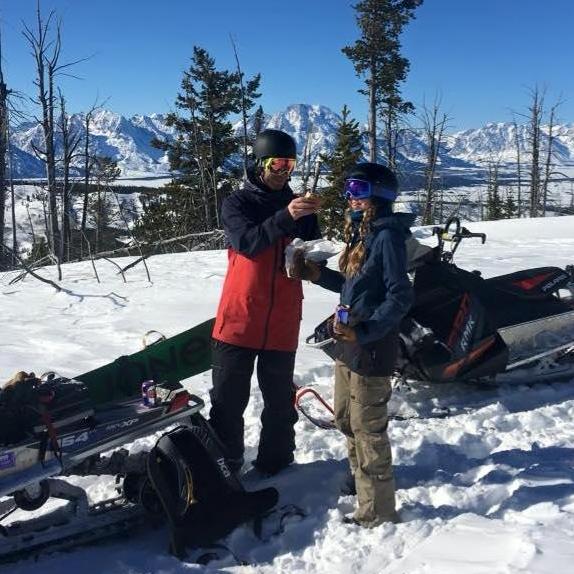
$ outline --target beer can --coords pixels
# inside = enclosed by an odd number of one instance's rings
[[[156,406],[155,380],[147,380],[141,383],[141,387],[142,401],[145,406],[151,407]]]
[[[159,403],[156,390],[156,386],[155,384],[150,386],[147,389],[147,406],[151,408],[157,406]]]
[[[347,325],[349,321],[350,307],[343,305],[338,305],[336,309],[335,318],[335,323],[338,323],[342,324]]]

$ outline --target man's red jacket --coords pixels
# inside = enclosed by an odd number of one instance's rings
[[[285,271],[284,258],[285,247],[295,237],[307,240],[319,238],[320,234],[316,216],[312,215],[294,221],[286,207],[295,196],[288,187],[281,191],[268,190],[251,175],[242,188],[225,200],[222,209],[222,219],[228,243],[228,267],[213,332],[213,338],[231,344],[248,348],[287,351],[295,351],[297,347],[302,310],[302,281],[288,278]]]

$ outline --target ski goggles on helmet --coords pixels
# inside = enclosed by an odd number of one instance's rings
[[[291,174],[296,166],[296,160],[292,158],[286,158],[270,157],[262,160],[262,165],[265,170],[275,174]]]
[[[366,199],[372,197],[372,184],[365,180],[355,179],[351,178],[346,180],[344,186],[344,197],[348,200],[357,199]]]

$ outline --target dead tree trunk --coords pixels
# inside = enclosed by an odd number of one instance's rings
[[[11,213],[12,239],[12,267],[16,267],[17,261],[16,256],[14,255],[18,253],[17,231],[16,226],[16,213],[15,204],[16,200],[15,195],[13,167],[13,163],[12,150],[10,145],[10,141],[9,120],[7,124],[8,128],[7,140],[8,146],[8,160],[10,183]],[[32,227],[32,239],[34,232]]]
[[[81,137],[80,134],[72,134],[69,119],[66,114],[66,107],[65,98],[60,91],[60,113],[61,111],[59,126],[62,139],[62,223],[61,227],[62,231],[60,258],[62,261],[70,259],[71,239],[71,231],[72,211],[70,181],[70,166],[75,156],[76,149],[80,142]]]
[[[4,81],[2,66],[1,37],[0,40],[0,269],[2,268],[3,262],[9,260],[3,249],[4,244],[5,224],[6,192],[7,188],[6,181],[7,168],[6,164],[7,151],[9,146],[8,137],[9,132],[8,125],[8,99],[9,91]]]
[[[398,137],[398,128],[394,112],[390,106],[384,111],[384,118],[383,116],[386,151],[386,157],[387,165],[391,170],[396,171],[397,163]]]
[[[556,103],[550,110],[550,112],[547,139],[547,150],[544,171],[544,178],[542,184],[542,213],[544,217],[546,215],[548,199],[548,187],[551,175],[552,175],[552,163],[554,142],[555,138],[554,131],[554,126],[556,111],[560,103]]]
[[[422,219],[423,225],[429,225],[434,223],[435,201],[435,192],[434,188],[440,149],[444,142],[444,134],[447,126],[448,118],[446,114],[440,112],[440,100],[436,98],[431,110],[423,102],[423,128],[427,145],[427,158],[425,168],[425,204]]]
[[[532,100],[529,109],[530,116],[529,129],[530,151],[531,155],[530,178],[530,217],[537,217],[540,205],[540,152],[541,126],[543,111],[543,97],[540,93],[537,86],[532,91]]]
[[[247,118],[247,104],[244,85],[243,82],[243,73],[242,73],[239,59],[235,43],[231,37],[231,42],[233,47],[237,68],[237,72],[239,77],[242,102],[242,112],[243,138],[243,173],[244,177],[247,177],[247,166],[248,162],[247,147],[248,141]],[[219,228],[219,221],[217,226]]]
[[[522,212],[522,190],[521,167],[521,144],[519,134],[519,130],[518,125],[516,121],[514,121],[514,134],[517,162],[517,214],[518,218],[521,218]]]
[[[84,120],[84,126],[85,134],[83,152],[84,178],[84,187],[82,213],[82,217],[80,227],[81,231],[81,235],[84,239],[86,232],[88,211],[89,209],[89,197],[91,173],[93,162],[90,150],[91,122],[92,122],[94,113],[100,108],[96,103],[86,114]]]
[[[40,106],[41,116],[38,121],[42,128],[44,143],[44,149],[35,149],[36,154],[46,164],[46,171],[48,198],[48,232],[47,236],[50,250],[54,255],[59,267],[61,248],[61,240],[58,216],[56,174],[55,137],[55,113],[56,103],[55,84],[56,76],[65,69],[77,63],[81,60],[64,64],[59,63],[62,48],[60,23],[54,24],[55,12],[51,11],[46,19],[42,17],[40,6],[40,0],[37,0],[35,30],[25,25],[23,33],[30,46],[36,68],[36,78],[34,82],[37,90],[37,96],[34,102]]]
[[[25,26],[24,35],[31,47],[36,67],[36,78],[34,82],[37,89],[37,102],[41,108],[41,118],[39,122],[42,128],[44,143],[44,149],[40,150],[35,148],[36,155],[45,162],[48,194],[48,245],[53,254],[59,254],[59,232],[57,212],[55,172],[54,133],[53,119],[54,115],[54,69],[57,65],[60,50],[59,33],[55,42],[50,39],[50,33],[54,12],[50,12],[46,21],[42,17],[38,0],[36,15],[36,31]]]
[[[369,87],[369,162],[377,162],[377,141],[376,137],[377,119],[377,103],[375,82],[376,72],[376,66],[374,60],[371,62],[370,77],[371,79]]]

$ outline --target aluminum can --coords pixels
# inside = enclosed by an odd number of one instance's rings
[[[343,305],[338,305],[336,309],[335,318],[335,323],[338,323],[342,324],[347,325],[349,321],[350,307]]]
[[[141,383],[141,387],[142,401],[145,406],[151,407],[156,406],[156,401],[155,380],[147,380]]]

